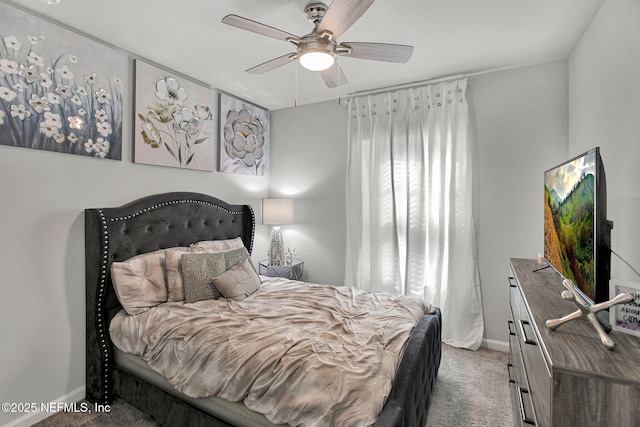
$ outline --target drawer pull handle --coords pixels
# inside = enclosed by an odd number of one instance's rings
[[[513,332],[512,327],[514,323],[514,322],[510,320],[507,321],[508,325],[508,333],[510,336],[514,336],[516,335],[514,331]]]
[[[530,325],[529,321],[524,320],[520,320],[519,322],[520,328],[521,333],[525,344],[535,345],[538,343],[534,340],[529,338],[526,333],[525,329],[525,325]]]
[[[513,379],[512,372],[514,368],[513,364],[509,363],[507,364],[508,376],[508,382],[510,383],[514,383],[515,385],[515,379]]]
[[[518,387],[518,398],[522,422],[527,424],[534,425],[535,425],[535,420],[532,418],[528,417],[524,403],[524,399],[523,395],[524,393],[529,394],[529,390]]]
[[[510,288],[511,287],[516,287],[515,280],[515,278],[510,276],[508,278]]]

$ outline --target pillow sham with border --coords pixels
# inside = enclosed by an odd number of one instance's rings
[[[151,308],[167,301],[168,297],[165,272],[165,250],[159,250],[152,252],[138,255],[121,262],[113,262],[111,266],[111,277],[118,300],[127,313],[131,315],[139,314]]]

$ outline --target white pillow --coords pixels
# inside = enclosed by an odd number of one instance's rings
[[[219,240],[207,241],[202,241],[192,244],[190,248],[195,248],[212,250],[217,251],[225,251],[238,248],[244,247],[244,244],[241,238],[239,237],[232,239]]]
[[[260,278],[254,270],[248,259],[246,259],[213,279],[213,284],[218,291],[226,298],[238,301],[242,300],[259,289],[260,285]]]
[[[142,254],[121,262],[113,262],[111,266],[111,275],[118,300],[128,314],[135,315],[146,311],[150,308],[167,301],[167,289],[165,271],[165,250],[159,250],[150,253]]]
[[[164,249],[165,257],[165,265],[167,284],[167,301],[172,302],[184,301],[183,285],[181,267],[181,255],[191,253],[189,247],[175,247],[173,248]]]

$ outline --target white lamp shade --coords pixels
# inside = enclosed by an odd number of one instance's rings
[[[294,199],[262,199],[262,223],[266,225],[275,225],[292,224],[294,221]]]

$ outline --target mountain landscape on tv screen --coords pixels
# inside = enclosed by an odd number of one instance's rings
[[[592,301],[594,297],[595,272],[594,263],[594,211],[595,179],[593,173],[582,173],[578,180],[566,196],[562,198],[550,183],[545,182],[545,204],[544,208],[545,246],[545,258],[559,271],[567,278],[573,281]]]

